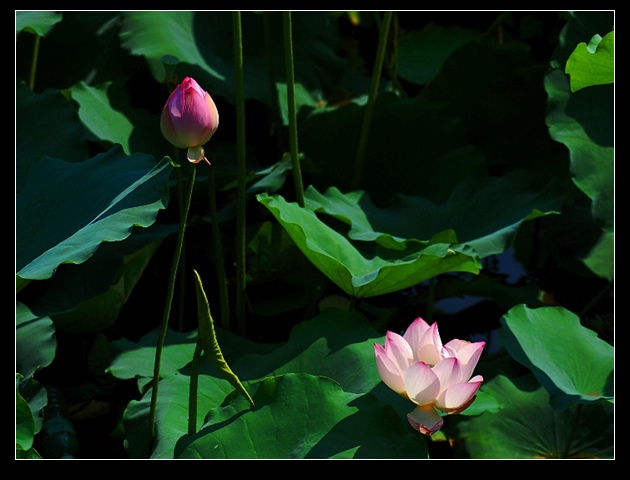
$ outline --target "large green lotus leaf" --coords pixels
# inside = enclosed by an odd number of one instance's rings
[[[594,36],[588,44],[582,42],[578,45],[567,61],[565,71],[571,77],[570,81],[571,91],[575,92],[588,86],[599,85],[614,83],[614,31],[605,35],[603,38],[599,35]]]
[[[79,334],[91,333],[101,331],[113,325],[117,319],[122,308],[131,295],[133,289],[142,276],[145,269],[160,243],[156,242],[145,246],[139,250],[109,263],[119,268],[116,283],[110,283],[105,291],[80,302],[70,311],[54,316],[55,325],[57,330]],[[78,275],[79,280],[82,275]]]
[[[426,242],[426,246],[418,250],[419,245],[404,251],[388,250],[367,258],[345,237],[321,221],[312,210],[287,202],[279,195],[259,194],[256,199],[266,206],[287,231],[299,248],[314,265],[349,295],[359,298],[375,296],[401,290],[420,283],[443,273],[455,271],[478,273],[480,268],[479,260],[471,249],[454,244]]]
[[[265,221],[252,228],[251,238],[247,244],[248,251],[252,252],[252,257],[248,259],[248,270],[254,276],[261,275],[262,278],[271,274],[273,278],[281,278],[293,271],[299,266],[304,257],[291,238],[280,224],[274,221]],[[286,292],[290,294],[295,292]]]
[[[570,94],[567,75],[558,70],[554,70],[545,77],[545,86],[555,107],[547,117],[550,134],[554,139],[566,145],[570,152],[571,162],[571,171],[574,175],[574,182],[592,201],[593,216],[603,222],[605,230],[610,231],[614,230],[614,146],[611,135],[612,119],[614,119],[612,90],[610,86],[597,86]]]
[[[235,103],[234,37],[232,11],[166,11],[130,11],[123,14],[123,22],[120,33],[121,43],[131,54],[145,56],[155,79],[162,83],[167,76],[161,59],[165,55],[175,56],[181,63],[177,70],[177,75],[192,75],[212,95],[224,95],[230,102]],[[337,46],[336,19],[330,12],[292,12],[294,67],[296,82],[301,83],[307,90],[320,89],[322,85],[336,84],[347,64],[334,52]],[[267,55],[264,28],[264,15],[269,15],[272,49],[271,58],[278,81],[285,79],[282,14],[278,13],[241,12],[245,94],[247,98],[255,98],[270,103],[269,59]],[[309,104],[313,101],[306,99]]]
[[[575,114],[568,114],[569,102],[583,115],[587,115],[591,105],[594,111],[603,103],[607,103],[608,94],[600,94],[603,86],[593,87],[576,92],[574,96],[580,95],[582,99],[575,100],[569,98],[568,82],[564,73],[555,70],[546,77],[546,87],[554,101],[558,102],[556,108],[548,115],[547,119],[552,137],[566,145],[569,149],[571,157],[571,170],[574,174],[573,181],[592,200],[591,211],[594,218],[602,223],[603,228],[602,237],[614,231],[614,146],[599,145],[590,138],[583,125],[575,118]],[[585,264],[593,269],[594,273],[610,280],[614,279],[614,242],[601,241],[594,260],[590,255],[583,259]],[[592,134],[597,135],[600,128],[604,127],[604,123],[593,126]],[[588,96],[593,98],[583,98]]]
[[[33,92],[23,81],[16,86],[16,191],[19,192],[23,186],[25,174],[29,170],[31,161],[41,156],[50,156],[56,158],[62,158],[69,162],[81,161],[88,156],[87,139],[87,133],[80,121],[75,106],[60,93],[52,90],[46,90],[38,94]]]
[[[545,307],[531,310],[524,305],[518,305],[505,314],[501,320],[503,328],[499,332],[499,338],[512,357],[519,362],[531,368],[542,385],[548,390],[554,405],[558,408],[564,408],[572,403],[591,403],[603,398],[612,400],[614,396],[614,348],[608,343],[600,339],[595,332],[582,326],[578,316],[561,307]]]
[[[49,317],[36,315],[22,302],[16,301],[16,321],[15,344],[16,376],[16,394],[19,398],[16,402],[16,428],[26,428],[36,434],[41,430],[43,421],[42,411],[47,404],[47,392],[43,385],[35,379],[37,372],[51,364],[55,357],[57,345],[53,323]],[[23,400],[27,405],[22,404]]]
[[[549,405],[549,397],[547,391],[537,383],[532,375],[512,380],[504,376],[500,375],[483,385],[485,389],[502,404],[503,408],[497,412],[489,411],[474,417],[460,417],[461,421],[457,423],[457,429],[463,441],[464,448],[470,457],[476,459],[550,459],[569,458],[576,459],[599,458],[614,458],[614,415],[613,406],[603,401],[587,405],[575,405],[561,412],[554,409]]]
[[[94,135],[95,139],[108,141],[114,144],[121,144],[126,154],[131,154],[129,143],[134,126],[126,116],[112,107],[108,95],[108,91],[111,81],[98,87],[91,87],[84,82],[80,82],[70,89],[71,96],[79,105],[78,115],[81,120],[88,130]]]
[[[161,59],[163,55],[172,55],[181,61],[201,66],[211,75],[221,80],[225,80],[224,74],[207,63],[203,56],[201,44],[196,41],[194,23],[196,12],[192,11],[159,12],[153,11],[124,12],[123,23],[120,35],[122,45],[136,55],[145,55],[155,78],[163,84],[166,80],[166,74]],[[222,34],[222,43],[214,47],[222,47],[223,54],[229,51],[229,45],[223,43],[229,40],[226,34],[231,26],[231,18],[228,13],[223,20],[223,28],[214,34]],[[209,25],[205,32],[206,36],[216,30]],[[212,62],[222,66],[224,62],[219,56],[220,61]]]
[[[373,241],[392,249],[404,249],[404,245],[411,239],[424,240],[444,230],[453,229],[459,242],[472,246],[481,258],[504,252],[510,245],[518,228],[522,222],[548,214],[561,207],[557,186],[552,183],[545,190],[533,190],[528,187],[531,182],[531,173],[523,170],[511,172],[501,179],[477,175],[470,177],[454,189],[446,203],[436,204],[425,198],[400,195],[394,207],[377,209],[365,192],[351,192],[344,195],[336,187],[331,187],[322,195],[311,185],[305,192],[306,205],[314,211],[327,213],[350,225],[349,237],[356,240]]]
[[[29,288],[27,292],[29,307],[36,313],[45,312],[53,317],[56,327],[63,330],[72,329],[96,331],[99,324],[108,323],[112,320],[110,314],[115,314],[120,306],[127,300],[136,282],[140,279],[144,266],[152,257],[153,253],[164,238],[177,232],[179,225],[175,224],[155,223],[148,228],[134,229],[128,238],[119,242],[104,242],[89,259],[80,264],[65,264],[59,266],[54,276],[45,281],[28,283]],[[112,303],[106,305],[106,295]]]
[[[121,379],[144,378],[152,378],[153,374],[155,351],[159,334],[159,330],[155,329],[144,335],[137,343],[123,338],[112,342],[114,353],[107,371]],[[181,369],[191,362],[197,341],[197,331],[182,333],[169,329],[166,336],[162,355],[161,374],[165,376],[176,374]],[[215,326],[218,341],[230,364],[234,364],[241,357],[248,354],[264,354],[276,348],[276,345],[257,344]],[[216,368],[211,366],[209,372],[218,375]],[[248,374],[245,378],[253,378]]]
[[[62,19],[63,15],[61,12],[49,11],[16,11],[15,16],[16,34],[18,34],[22,31],[26,31],[40,36],[44,36]]]
[[[614,30],[615,24],[615,10],[586,11],[575,11],[565,12],[566,23],[559,35],[560,40],[552,56],[564,67],[578,44],[588,41],[598,35],[602,36]]]
[[[577,19],[568,23],[562,34],[562,43],[564,50],[560,49],[554,54],[556,67],[546,75],[544,84],[549,97],[550,111],[546,119],[551,137],[566,146],[570,153],[570,168],[575,185],[590,198],[593,218],[601,222],[603,229],[602,236],[614,232],[614,105],[614,85],[598,85],[571,92],[568,75],[564,74],[564,66],[569,56],[579,43],[595,35],[609,32],[613,27],[611,15],[607,12],[576,12]],[[602,238],[593,254],[597,259],[591,259],[589,255],[583,259],[584,263],[593,269],[594,273],[610,280],[614,279],[614,251],[612,243]]]
[[[27,401],[21,396],[16,381],[16,416],[15,420],[16,424],[16,450],[28,451],[32,447],[35,434],[35,423],[32,412]]]
[[[585,258],[583,260],[585,265],[594,273],[602,277],[612,281],[614,277],[614,232],[608,233],[604,232]]]
[[[346,392],[365,393],[373,389],[381,380],[376,368],[373,345],[378,342],[383,343],[383,336],[378,334],[363,315],[357,312],[348,312],[333,308],[322,311],[316,318],[301,322],[292,329],[289,340],[269,353],[244,355],[238,362],[233,362],[234,367],[244,379],[258,379],[270,374],[299,373],[328,376],[338,382]]]
[[[282,344],[270,345],[254,343],[215,326],[221,350],[240,377],[247,380],[255,380],[270,374],[293,373],[308,373],[328,376],[339,382],[346,391],[361,393],[369,392],[380,380],[375,364],[373,346],[375,342],[383,343],[383,336],[378,334],[363,315],[357,312],[348,312],[333,308],[325,310],[313,319],[302,322],[293,328],[289,340]],[[147,333],[137,342],[122,339],[112,342],[115,353],[108,369],[115,377],[124,379],[153,377],[154,358],[158,335],[158,330]],[[166,337],[161,370],[163,375],[174,374],[191,361],[197,339],[196,332],[180,333],[169,330]],[[207,374],[217,374],[216,369],[211,368]]]
[[[130,402],[125,411],[124,418],[126,433],[126,448],[132,458],[172,458],[175,443],[177,439],[188,432],[188,419],[190,372],[189,367],[197,342],[197,330],[185,333],[168,330],[163,348],[160,369],[161,378],[156,413],[157,428],[156,433],[156,443],[151,451],[147,442],[148,430],[148,420],[151,398],[151,384],[153,376],[157,341],[159,333],[157,329],[146,334],[136,343],[123,338],[112,342],[113,350],[112,360],[106,371],[121,379],[138,379],[138,387],[144,394],[141,400]],[[226,395],[234,389],[204,357],[200,369],[198,393],[198,408],[197,425],[201,425],[206,411],[222,402]],[[230,352],[256,351],[252,343],[216,328],[222,348],[224,339]],[[238,355],[226,354],[226,358],[238,358]],[[262,346],[261,351],[266,351],[267,347]]]
[[[37,316],[33,314],[27,306],[20,302],[16,302],[16,372],[22,374],[24,378],[29,378],[37,371],[51,364],[55,356],[56,346],[56,340],[54,334],[54,329],[52,320],[46,316]]]
[[[25,451],[19,450],[16,451],[16,459],[33,460],[37,460],[42,459],[42,458],[37,451],[33,448],[30,449]]]
[[[71,163],[51,158],[43,158],[31,167],[24,188],[18,195],[16,201],[16,264],[18,276],[24,279],[45,279],[51,277],[59,265],[65,263],[82,263],[92,256],[102,242],[120,241],[128,237],[134,226],[146,227],[153,224],[159,210],[165,208],[168,202],[168,177],[172,168],[167,156],[157,165],[152,157],[141,154],[126,157],[118,145],[106,152],[80,163]]]
[[[248,402],[243,403],[241,398],[230,395],[223,404],[209,411],[205,423],[197,434],[185,437],[179,441],[175,452],[177,458],[255,459],[358,458],[428,458],[425,441],[414,432],[403,425],[389,406],[384,406],[370,395],[361,396],[343,391],[337,383],[326,377],[303,374],[286,374],[267,378],[247,385],[252,392],[256,407],[252,410]]]
[[[362,191],[350,192],[344,195],[337,187],[330,187],[322,195],[312,184],[305,190],[305,206],[314,211],[328,214],[351,226],[348,235],[352,239],[371,242],[376,242],[384,247],[396,250],[404,250],[408,239],[412,242],[423,239],[430,238],[433,234],[406,236],[400,229],[394,234],[384,233],[373,227],[374,216],[368,218],[368,214],[363,207],[370,208],[377,217],[380,211],[374,207],[367,194]],[[388,213],[396,214],[391,208]],[[434,233],[446,229],[436,229]]]
[[[16,444],[16,458],[42,458],[39,454],[33,447],[33,443],[35,436],[41,429],[43,422],[43,416],[42,412],[43,408],[47,403],[47,397],[45,388],[38,382],[32,379],[24,381],[24,377],[20,374],[16,372],[16,414],[15,418]],[[35,395],[30,395],[35,391]]]
[[[133,342],[124,338],[112,342],[114,353],[107,371],[119,379],[131,379],[140,377],[153,378],[156,346],[158,341],[159,333],[157,329],[146,334],[137,342]],[[169,329],[166,336],[162,353],[161,367],[160,371],[162,376],[174,375],[192,360],[197,340],[197,335],[196,331],[185,333],[176,332]]]
[[[127,407],[123,416],[123,423],[125,427],[125,447],[131,458],[153,458],[172,459],[174,455],[175,445],[178,439],[188,433],[190,375],[167,375],[161,380],[156,408],[156,439],[151,451],[149,446],[148,437],[149,427],[148,422],[152,392],[149,388],[140,401],[132,400]],[[196,423],[198,427],[203,424],[206,412],[220,405],[228,394],[233,391],[233,387],[225,380],[204,375],[200,375],[198,379],[197,411]]]

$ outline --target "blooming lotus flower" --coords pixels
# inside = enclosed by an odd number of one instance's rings
[[[177,148],[187,148],[187,157],[190,162],[197,163],[203,160],[209,163],[205,156],[203,145],[208,142],[215,132],[219,123],[218,111],[214,102],[208,93],[202,89],[198,83],[191,77],[186,77],[171,93],[162,111],[160,125],[164,137]]]
[[[471,378],[486,342],[471,342],[455,339],[443,345],[438,330],[437,322],[429,326],[422,318],[417,318],[408,328],[403,336],[390,331],[386,333],[385,345],[374,344],[378,372],[383,382],[398,394],[416,404],[416,408],[408,414],[408,421],[414,429],[425,435],[431,435],[442,427],[444,421],[436,409],[449,414],[459,413],[472,404],[484,379],[480,374]]]

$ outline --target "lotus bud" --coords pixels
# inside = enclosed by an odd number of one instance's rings
[[[191,77],[186,77],[171,93],[162,111],[160,125],[163,135],[170,143],[179,148],[187,148],[187,159],[193,163],[198,163],[203,160],[210,164],[205,155],[203,145],[209,141],[218,127],[219,121],[218,111],[214,102],[209,94]]]

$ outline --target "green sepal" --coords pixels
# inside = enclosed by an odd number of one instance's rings
[[[197,271],[193,269],[196,279],[197,304],[198,308],[198,333],[200,342],[203,348],[204,353],[210,361],[222,374],[227,381],[240,393],[246,398],[253,407],[255,406],[251,397],[240,381],[237,375],[233,372],[224,358],[216,337],[216,333],[207,298],[202,283],[201,279]]]

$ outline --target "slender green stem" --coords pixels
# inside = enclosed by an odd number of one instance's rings
[[[150,438],[153,442],[155,435],[155,421],[160,375],[160,367],[163,348],[168,328],[169,319],[179,263],[184,242],[184,237],[188,213],[190,206],[195,181],[196,171],[195,164],[189,164],[190,168],[189,187],[183,213],[180,218],[180,223],[175,252],[172,263],[163,316],[156,350],[152,388],[152,392],[149,418]]]
[[[39,49],[41,38],[39,35],[35,34],[34,44],[33,49],[33,54],[32,58],[30,71],[29,76],[29,86],[32,91],[34,87],[37,65],[38,59]]]
[[[182,248],[182,250],[179,267],[180,271],[179,276],[180,280],[179,285],[179,299],[180,297],[178,316],[178,331],[183,331],[184,314],[185,300],[184,302],[185,286],[184,276],[186,260],[185,259],[185,244]],[[181,168],[176,168],[177,184],[177,194],[179,213],[180,220],[182,218],[185,207],[183,200],[183,182],[181,172]],[[181,165],[179,158],[179,149],[174,147],[174,152],[175,162],[179,165]]]
[[[399,30],[398,23],[398,15],[394,14],[392,19],[391,30],[392,28],[391,43],[392,53],[390,61],[385,62],[385,68],[388,74],[394,88],[403,98],[408,98],[409,96],[400,82],[398,77],[396,60],[398,55],[398,34]]]
[[[189,406],[188,429],[188,435],[192,435],[196,433],[197,428],[196,424],[198,401],[198,388],[199,364],[202,350],[202,346],[199,340],[198,341],[193,355],[193,359],[191,367],[191,374],[189,394]]]
[[[227,281],[223,248],[218,216],[218,212],[216,200],[215,173],[213,167],[211,167],[209,176],[210,188],[209,196],[210,198],[210,207],[215,257],[217,268],[218,285],[220,297],[221,315],[221,324],[224,329],[230,329],[229,321],[230,317],[229,312],[229,300],[227,286]]]
[[[383,20],[380,26],[379,40],[368,99],[364,115],[355,164],[354,174],[352,180],[352,189],[356,189],[360,187],[366,149],[370,130],[372,117],[383,65],[391,20],[393,12],[385,12]]]
[[[296,109],[293,54],[292,37],[292,19],[290,10],[283,12],[285,62],[286,64],[287,90],[289,117],[289,128],[290,148],[295,189],[296,201],[300,207],[304,207],[304,194],[299,154],[298,143]]]
[[[237,324],[241,334],[246,337],[246,326],[245,311],[246,301],[245,297],[246,277],[246,157],[245,130],[245,111],[243,65],[242,36],[241,15],[240,11],[232,12],[234,43],[234,57],[236,88],[237,151],[237,200],[236,223],[236,314]]]
[[[180,219],[183,214],[184,208],[183,195],[184,197],[183,186],[183,182],[181,172],[181,165],[179,157],[179,149],[175,147],[174,149],[174,160],[177,165],[180,165],[180,167],[175,169],[176,173],[177,181],[177,195],[179,214]]]
[[[282,129],[283,124],[282,119],[278,96],[277,85],[277,81],[274,62],[273,43],[271,22],[270,13],[265,11],[262,15],[263,17],[263,27],[265,42],[266,55],[268,70],[270,95],[273,117],[276,124],[275,133],[278,147],[283,151],[285,150]]]
[[[186,262],[186,249],[184,244],[180,257],[179,272],[179,305],[177,321],[177,330],[182,333],[184,329],[185,303],[185,296],[186,284],[185,280]]]

